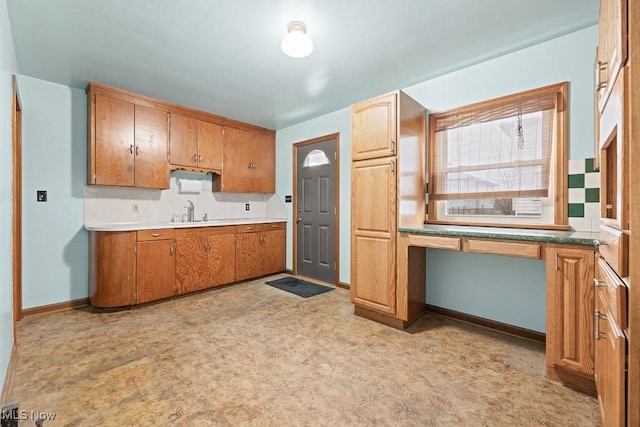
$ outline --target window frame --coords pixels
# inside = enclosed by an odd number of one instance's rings
[[[453,221],[438,217],[438,201],[444,204],[445,200],[428,200],[426,224],[442,224],[512,228],[568,230],[568,150],[569,146],[568,131],[568,82],[562,82],[468,105],[441,112],[429,114],[428,148],[428,168],[427,172],[428,182],[434,182],[434,174],[435,158],[434,154],[436,121],[443,116],[483,108],[490,108],[496,105],[512,102],[520,97],[549,93],[553,93],[555,97],[554,122],[554,132],[551,150],[553,150],[551,168],[556,178],[548,184],[554,186],[550,192],[554,192],[553,209],[553,223],[541,224],[513,222],[501,222],[499,218],[491,222]]]

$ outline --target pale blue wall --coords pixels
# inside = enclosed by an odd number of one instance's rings
[[[595,26],[411,86],[403,90],[422,104],[431,112],[443,110],[559,82],[568,81],[570,101],[569,119],[570,159],[593,157],[593,78],[592,67],[598,32]],[[544,263],[539,261],[525,261],[514,258],[496,257],[487,262],[484,255],[470,254],[461,255],[451,252],[426,257],[430,280],[427,287],[428,303],[538,331],[545,331],[545,298]],[[344,130],[341,136],[341,218],[340,241],[341,261],[340,281],[349,283],[350,232],[347,225],[350,217],[350,171],[348,163],[350,156],[350,123],[349,108],[277,131],[277,192],[281,198],[292,192],[292,143],[317,137],[332,131]],[[528,273],[497,280],[491,272],[495,269],[513,273],[519,269]],[[292,235],[289,231],[287,243],[287,266],[291,268]],[[492,268],[478,268],[489,261]],[[455,269],[455,279],[448,274]],[[513,292],[516,279],[518,292]]]
[[[2,212],[2,221],[0,221],[0,389],[4,383],[13,343],[13,317],[12,242],[12,224],[10,212],[12,212],[12,115],[12,74],[18,73],[18,68],[10,28],[6,0],[0,0],[0,212]]]
[[[339,174],[340,187],[339,204],[339,233],[340,237],[339,246],[339,282],[350,283],[350,243],[349,239],[350,231],[350,164],[351,160],[350,127],[350,108],[345,108],[302,123],[278,130],[276,134],[276,192],[281,200],[285,200],[285,195],[292,195],[293,190],[292,173],[293,144],[300,142],[335,133],[339,133],[339,159],[340,163]],[[293,269],[292,242],[292,203],[285,203],[289,220],[287,224],[287,256],[286,265],[288,269]]]
[[[86,179],[86,125],[86,96],[84,91],[21,75],[19,80],[23,109],[23,309],[88,297],[88,234],[83,228],[83,192]],[[36,190],[47,190],[49,200],[45,203],[36,203]]]

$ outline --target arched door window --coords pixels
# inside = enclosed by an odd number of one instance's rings
[[[308,153],[303,162],[303,167],[311,167],[325,165],[330,164],[330,160],[324,151],[318,149],[314,149]]]

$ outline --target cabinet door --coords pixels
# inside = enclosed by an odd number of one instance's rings
[[[208,237],[209,247],[209,274],[212,286],[218,286],[234,282],[236,269],[236,247],[234,234],[220,234],[218,235],[211,235]]]
[[[134,186],[134,104],[121,100],[100,95],[95,95],[95,184],[100,185]]]
[[[254,154],[253,181],[253,187],[252,192],[263,193],[275,193],[275,137],[255,132],[254,137],[255,147],[253,153]]]
[[[594,250],[575,249],[550,245],[546,248],[547,314],[546,355],[547,366],[563,369],[592,376],[594,372],[593,354],[594,350],[594,289],[593,285],[594,273]]]
[[[135,262],[135,232],[128,231],[124,232],[99,232],[91,231],[90,235],[89,274],[89,298],[92,306],[105,308],[126,306],[134,304]]]
[[[272,274],[284,271],[286,264],[286,230],[274,230],[272,231],[263,231],[263,238],[262,251],[263,257],[262,262],[263,268],[262,275]]]
[[[395,315],[396,311],[395,240],[390,238],[353,235],[352,239],[351,286],[351,299],[353,303],[385,313]]]
[[[261,254],[262,249],[261,232],[253,232],[251,233],[244,233],[236,234],[236,280],[240,281],[262,275]]]
[[[198,122],[196,119],[183,116],[176,114],[171,114],[170,119],[170,163],[174,165],[189,166],[198,166]]]
[[[253,171],[252,164],[256,156],[255,149],[251,142],[251,133],[245,130],[227,127],[224,133],[224,154],[221,191],[228,192],[253,192]]]
[[[168,147],[168,114],[167,112],[135,105],[135,186],[148,188],[165,189],[169,188],[169,168],[167,163]]]
[[[627,61],[627,0],[601,0],[599,18],[599,62],[596,71],[597,75],[596,82],[605,82],[600,86],[599,95],[600,93],[599,106],[600,110],[603,110],[607,102],[607,98],[620,71]]]
[[[393,93],[352,105],[352,160],[368,159],[395,155],[397,139],[397,94]]]
[[[220,170],[222,169],[223,149],[223,127],[215,124],[201,121],[198,121],[198,165],[202,168]]]
[[[396,229],[396,193],[395,158],[383,158],[371,160],[352,162],[352,228],[356,233],[367,232],[384,233],[384,237],[391,238]]]
[[[177,294],[183,294],[200,290],[205,289],[211,286],[210,282],[208,260],[208,242],[206,234],[199,232],[177,237],[176,260],[176,272]]]
[[[176,286],[175,239],[168,240],[146,241],[137,243],[137,273],[136,277],[137,295],[137,303],[143,303],[175,296]]]
[[[625,368],[626,340],[624,334],[615,324],[611,312],[607,310],[605,301],[598,295],[596,306],[598,310],[596,321],[598,322],[596,331],[597,335],[595,347],[595,376],[599,402],[603,419],[603,426],[624,426],[626,410],[625,379]]]

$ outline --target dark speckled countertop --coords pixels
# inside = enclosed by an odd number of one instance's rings
[[[403,233],[429,235],[444,236],[474,237],[478,238],[538,242],[546,243],[567,244],[590,246],[594,246],[594,240],[598,239],[598,233],[594,232],[543,230],[508,228],[443,225],[438,225],[426,224],[418,227],[399,227],[398,231]]]

